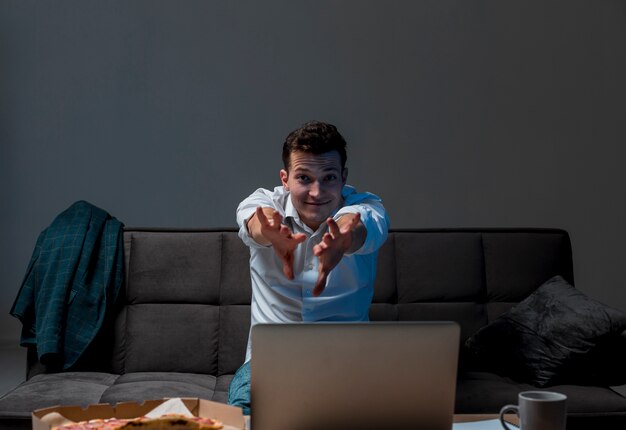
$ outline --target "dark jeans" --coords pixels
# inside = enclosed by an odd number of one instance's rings
[[[244,415],[250,415],[250,362],[246,362],[240,367],[235,374],[229,388],[228,404],[242,408]]]

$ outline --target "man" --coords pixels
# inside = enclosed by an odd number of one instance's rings
[[[389,221],[380,198],[370,193],[357,193],[355,189],[347,185],[346,142],[334,125],[313,121],[290,133],[283,146],[283,168],[280,172],[281,186],[272,190],[258,189],[240,204],[236,212],[240,238],[251,250],[250,266],[252,285],[251,324],[308,321],[367,321],[375,277],[377,251],[387,238]],[[251,342],[249,338],[245,364],[237,371],[229,389],[229,403],[242,407],[249,415]]]

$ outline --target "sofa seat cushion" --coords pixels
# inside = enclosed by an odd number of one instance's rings
[[[59,405],[76,405],[84,407],[90,404],[148,400],[169,397],[198,397],[223,403],[227,402],[229,385],[234,375],[225,375],[217,377],[211,375],[168,372],[140,372],[121,375],[93,372],[64,372],[53,374],[39,374],[21,384],[0,399],[0,418],[23,419],[30,427],[30,418],[32,410]]]
[[[99,403],[104,392],[116,382],[118,375],[106,373],[90,372],[63,372],[65,373],[45,374],[37,375],[21,384],[0,399],[0,415],[4,416],[11,411],[13,416],[22,415],[30,419],[30,415],[33,410],[57,405],[61,402],[67,405],[75,405],[84,406],[94,403]]]
[[[497,413],[504,404],[516,404],[518,393],[522,391],[537,390],[554,391],[562,393],[568,397],[567,406],[568,414],[609,414],[613,412],[623,415],[626,408],[626,398],[607,387],[570,385],[557,385],[542,389],[529,384],[516,382],[512,379],[487,372],[465,372],[458,378],[455,413]]]
[[[234,375],[223,375],[218,377],[210,375],[172,372],[136,372],[122,375],[101,395],[100,403],[111,403],[131,401],[141,401],[149,399],[158,399],[168,397],[196,397],[226,403],[228,396],[228,387]]]

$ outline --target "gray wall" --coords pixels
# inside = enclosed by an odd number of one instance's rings
[[[573,241],[577,286],[587,294],[625,310],[626,202],[624,196],[626,148],[626,4],[622,1],[500,1],[437,0],[429,1],[161,1],[0,1],[0,179],[1,183],[0,314],[1,338],[18,339],[20,325],[8,315],[37,237],[58,213],[80,198],[102,207],[130,226],[233,227],[236,204],[258,186],[277,186],[281,144],[287,132],[311,118],[335,123],[349,142],[350,183],[383,196],[394,227],[559,227],[569,230]]]

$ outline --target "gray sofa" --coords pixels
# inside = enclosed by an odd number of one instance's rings
[[[60,404],[86,405],[91,403],[131,401],[176,396],[190,396],[225,402],[230,381],[244,359],[249,326],[251,293],[248,264],[249,253],[233,229],[211,230],[179,230],[128,228],[124,231],[125,275],[125,294],[108,316],[103,330],[87,352],[69,372],[46,368],[37,362],[35,350],[28,353],[27,380],[0,399],[0,428],[30,428],[30,412],[35,409]],[[573,284],[573,267],[570,240],[566,231],[551,229],[431,229],[427,230],[393,230],[379,254],[377,278],[370,314],[372,320],[454,320],[461,324],[463,341],[527,296],[553,275],[561,275]],[[531,385],[466,365],[461,356],[456,405],[456,413],[496,413],[503,404],[515,402],[518,391],[533,389]],[[560,385],[549,388],[569,395],[568,428],[626,427],[626,399],[606,386]]]

